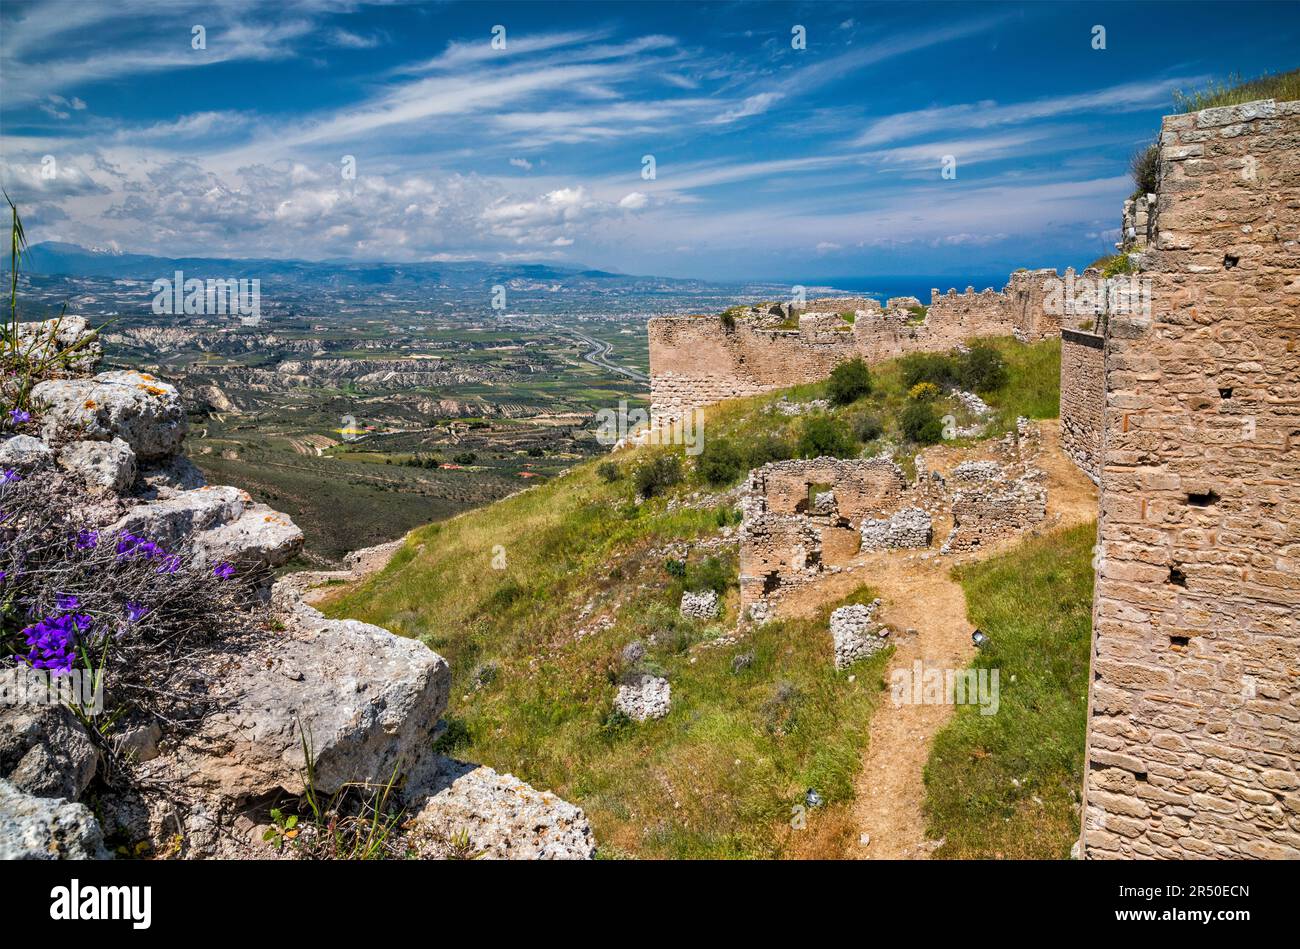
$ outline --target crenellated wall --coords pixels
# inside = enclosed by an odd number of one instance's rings
[[[1160,142],[1160,176],[1141,278],[1150,282],[1150,310],[1110,315],[1104,362],[1105,396],[1100,462],[1101,496],[1082,847],[1087,858],[1300,858],[1300,103],[1264,101],[1164,118]]]
[[[871,363],[917,351],[941,351],[978,336],[1013,335],[1027,341],[1052,337],[1060,330],[1061,316],[1050,313],[1050,289],[1063,283],[1054,269],[1016,272],[1002,291],[966,289],[965,293],[932,291],[928,310],[922,319],[908,307],[920,304],[915,298],[892,298],[884,309],[872,299],[814,300],[800,317],[798,329],[780,327],[780,320],[744,316],[725,322],[721,316],[662,317],[648,321],[652,414],[657,418],[673,418],[690,408],[825,378],[837,364],[858,355]],[[856,318],[851,324],[838,315],[852,306]]]

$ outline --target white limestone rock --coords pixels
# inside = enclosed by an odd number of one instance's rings
[[[448,842],[462,833],[469,853],[483,859],[592,859],[596,848],[589,823],[582,810],[549,792],[539,791],[510,774],[501,774],[485,766],[438,757],[419,774],[408,779],[407,800],[414,798],[414,840],[428,856],[442,856]]]
[[[639,722],[662,718],[669,713],[671,705],[671,688],[667,679],[647,674],[641,674],[619,686],[615,701],[615,708],[632,719]]]
[[[358,621],[328,619],[300,602],[288,620],[288,627],[267,653],[232,657],[216,687],[220,695],[235,700],[210,714],[196,734],[185,739],[178,749],[141,766],[182,784],[215,802],[235,802],[257,798],[281,789],[291,794],[304,793],[304,735],[314,760],[315,792],[330,795],[349,782],[385,783],[424,755],[447,704],[451,680],[447,662],[422,643]]]
[[[116,437],[126,442],[141,460],[159,459],[177,452],[186,432],[186,418],[180,395],[174,387],[150,375],[128,370],[101,373],[90,379],[64,379],[42,382],[32,389],[31,402],[41,421],[44,440],[51,444],[80,440],[108,441]]]
[[[56,798],[35,797],[21,790],[5,779],[0,778],[0,860],[110,859],[111,855],[104,849],[102,829],[87,806]]]
[[[135,453],[125,441],[116,437],[109,441],[77,441],[63,448],[59,453],[58,460],[61,466],[84,481],[88,487],[120,493],[126,491],[134,482],[137,470]]]
[[[78,798],[92,780],[98,768],[99,754],[85,729],[61,700],[57,688],[60,683],[44,672],[20,666],[0,670],[0,775],[21,791],[43,797]]]
[[[44,442],[31,436],[19,434],[0,441],[0,469],[11,469],[21,472],[30,471],[54,459],[54,454]]]

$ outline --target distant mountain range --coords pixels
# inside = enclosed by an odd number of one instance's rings
[[[92,249],[61,242],[41,242],[30,247],[23,268],[26,273],[143,280],[170,279],[178,269],[188,278],[213,279],[259,278],[264,285],[280,282],[341,287],[433,287],[447,289],[478,289],[495,284],[533,283],[568,291],[679,292],[720,286],[706,281],[623,274],[587,268],[546,263],[503,264],[478,261],[407,263],[187,257],[173,258]]]

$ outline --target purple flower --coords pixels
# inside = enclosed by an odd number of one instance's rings
[[[235,573],[235,567],[228,563],[223,563],[216,566],[213,571],[213,575],[219,579],[225,580],[231,578]]]
[[[144,538],[123,532],[119,537],[116,547],[116,551],[119,559],[139,555],[148,560],[160,555],[165,555],[165,550],[158,545]]]
[[[77,641],[91,626],[92,620],[89,615],[68,613],[57,617],[48,617],[35,624],[24,628],[21,632],[30,648],[26,659],[32,668],[49,670],[56,675],[71,672],[76,656],[75,652]]]
[[[98,532],[93,530],[82,530],[78,533],[75,544],[77,550],[83,550],[93,549],[98,544]]]
[[[56,608],[62,611],[70,611],[79,607],[80,603],[79,599],[76,595],[60,593],[56,593]]]
[[[12,423],[16,425],[30,421],[31,417],[30,413],[19,408],[15,408],[9,411],[9,416]]]
[[[155,572],[161,574],[175,574],[181,565],[181,558],[175,554],[165,556]]]
[[[124,606],[128,621],[132,623],[138,622],[146,615],[150,612],[150,608],[146,606],[132,601],[127,601]]]
[[[5,469],[0,475],[0,483],[9,483],[22,480],[19,474],[13,469]]]
[[[4,582],[7,578],[8,574],[7,571],[0,570],[0,583]]]

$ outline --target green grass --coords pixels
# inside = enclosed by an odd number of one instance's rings
[[[857,665],[854,683],[833,668],[827,609],[815,619],[770,624],[736,644],[697,649],[691,646],[718,637],[734,623],[737,593],[729,592],[725,621],[709,624],[682,619],[676,609],[684,583],[646,548],[711,533],[734,519],[727,510],[669,510],[662,498],[634,506],[626,478],[604,485],[589,462],[562,478],[478,512],[415,531],[386,570],[327,605],[330,615],[357,617],[421,639],[451,662],[454,689],[447,717],[464,737],[453,753],[513,773],[584,807],[605,856],[683,857],[777,857],[799,842],[790,826],[791,810],[809,787],[818,789],[831,810],[849,800],[880,686],[884,655]],[[637,725],[612,714],[623,647],[637,638],[648,645],[641,669],[669,676],[674,706],[666,719]],[[577,635],[609,606],[612,627]],[[733,659],[742,652],[753,655],[749,667],[733,672]],[[722,558],[733,589],[736,568],[733,554]],[[490,665],[496,673],[476,688],[477,672]],[[506,570],[491,569],[497,549],[505,552]],[[852,601],[870,601],[872,591],[862,588]],[[583,616],[587,601],[597,609]]]
[[[739,601],[735,543],[689,556],[683,570],[668,546],[709,538],[736,523],[735,507],[684,504],[701,486],[687,458],[687,480],[640,504],[634,496],[636,468],[663,452],[685,456],[681,446],[629,450],[574,466],[568,473],[483,509],[414,530],[387,568],[324,604],[329,615],[354,617],[421,640],[448,659],[454,677],[448,716],[457,740],[450,753],[513,773],[584,807],[604,856],[683,857],[840,856],[853,832],[848,809],[887,659],[883,653],[844,672],[835,672],[827,624],[831,603],[816,617],[769,624],[736,643],[703,645],[734,629]],[[993,341],[1007,358],[1010,382],[988,398],[1000,412],[1054,411],[1059,344]],[[660,721],[636,725],[612,714],[618,679],[628,671],[622,649],[635,639],[648,645],[638,669],[667,675],[672,686],[673,712]],[[711,406],[704,425],[709,440],[730,436],[740,445],[769,432],[794,435],[804,422],[770,411],[780,392]],[[842,418],[867,410],[890,423],[907,399],[896,360],[873,368],[873,394],[833,413]],[[683,619],[676,610],[683,588],[703,577],[725,578],[724,614],[713,624]],[[808,814],[805,830],[791,828],[792,811],[811,787],[828,803]],[[785,390],[793,401],[825,396],[822,381]],[[596,470],[612,462],[621,476],[607,483]],[[862,587],[849,599],[866,603],[874,594]],[[750,665],[733,672],[733,660],[752,653]],[[492,565],[503,553],[505,570]]]
[[[1263,99],[1274,99],[1280,101],[1292,101],[1300,99],[1300,68],[1280,73],[1266,74],[1251,80],[1243,80],[1239,74],[1230,74],[1226,81],[1213,81],[1203,88],[1176,92],[1174,97],[1177,108],[1183,112],[1192,112],[1208,108],[1235,105]]]
[[[1091,557],[1096,524],[1086,524],[1029,540],[1002,557],[960,568],[953,573],[964,589],[969,619],[992,639],[972,667],[999,670],[1000,701],[996,715],[980,715],[978,706],[960,706],[954,719],[937,735],[926,770],[928,836],[946,840],[934,856],[944,858],[1066,859],[1079,831],[1078,803],[1081,790],[1087,701],[1093,574]]]

